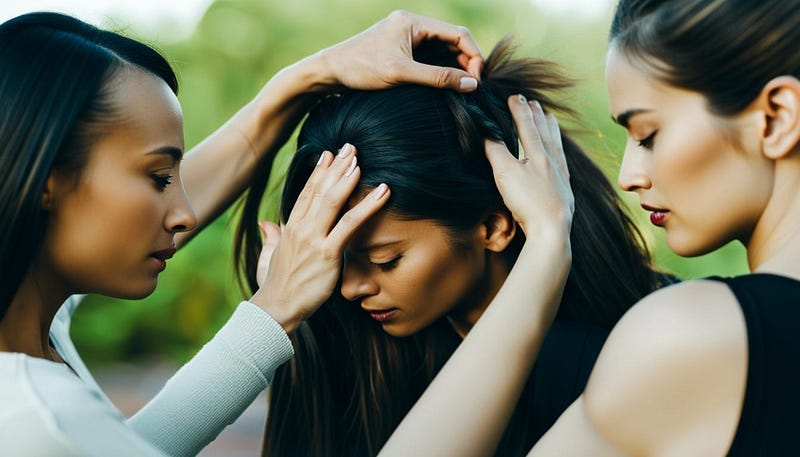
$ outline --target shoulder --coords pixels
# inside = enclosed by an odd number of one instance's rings
[[[3,387],[0,392],[0,455],[43,455],[76,456],[81,454],[69,442],[58,427],[58,415],[51,410],[39,391],[44,389],[55,387],[60,395],[64,390],[57,387],[61,383],[70,381],[60,373],[56,364],[28,357],[20,354],[0,353],[0,383]],[[35,380],[43,376],[53,381],[45,386],[38,384]]]
[[[643,299],[626,314],[612,331],[599,357],[586,389],[585,400],[587,412],[597,429],[623,449],[646,454],[657,454],[666,447],[677,446],[690,435],[710,424],[718,425],[724,421],[709,420],[710,416],[738,416],[746,379],[747,357],[747,331],[743,315],[735,297],[726,284],[718,281],[696,280],[673,285],[660,290]]]

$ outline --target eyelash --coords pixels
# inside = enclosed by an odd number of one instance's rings
[[[655,134],[656,136],[657,131],[655,131],[652,133],[647,137],[643,139],[638,142],[639,146],[649,150],[652,150],[654,142]]]
[[[151,177],[159,191],[164,191],[167,186],[171,184],[173,179],[173,175],[162,176],[154,174]]]
[[[371,262],[375,267],[384,272],[390,271],[397,267],[398,263],[402,256],[398,256],[386,262],[380,263]]]

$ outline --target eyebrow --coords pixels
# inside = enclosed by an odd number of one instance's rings
[[[616,123],[627,129],[629,128],[629,122],[630,118],[636,115],[643,113],[651,111],[647,109],[633,109],[625,111],[615,118],[612,114],[611,119]]]
[[[183,151],[176,147],[169,146],[165,146],[154,150],[147,153],[149,155],[166,155],[172,157],[173,161],[178,162],[182,160],[183,156]]]

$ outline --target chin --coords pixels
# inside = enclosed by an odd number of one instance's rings
[[[393,337],[402,338],[411,336],[419,332],[422,329],[416,328],[411,328],[406,326],[387,324],[382,326],[384,332]]]
[[[156,288],[157,284],[157,280],[154,280],[149,283],[143,284],[138,287],[133,288],[129,286],[123,289],[114,289],[105,291],[100,293],[111,297],[130,300],[137,300],[145,298],[152,294]]]
[[[717,241],[713,242],[710,240],[690,240],[683,238],[671,237],[668,235],[666,239],[667,245],[672,252],[682,257],[698,257],[713,252],[727,243]]]

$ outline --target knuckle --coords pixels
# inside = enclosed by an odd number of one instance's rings
[[[410,18],[410,14],[407,10],[401,9],[397,9],[388,14],[388,19],[399,22],[407,22]]]
[[[446,69],[438,69],[436,74],[435,85],[436,88],[445,88],[449,87],[449,83],[451,79],[451,72]]]

